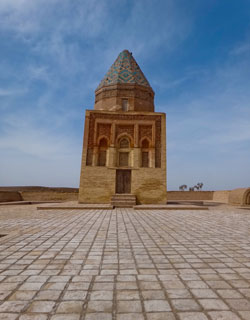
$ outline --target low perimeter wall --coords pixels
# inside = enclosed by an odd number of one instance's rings
[[[0,191],[0,202],[4,202],[17,201],[22,201],[22,197],[20,193],[21,192],[9,191]]]
[[[21,191],[22,199],[25,201],[77,201],[78,199],[78,192],[69,192],[49,191]]]
[[[167,191],[167,199],[170,201],[180,200],[203,201],[211,201],[223,203],[228,203],[234,205],[250,205],[250,188],[240,188],[240,189],[217,191]],[[24,200],[25,201],[78,201],[78,189],[74,189],[68,190],[65,188],[59,189],[53,188],[49,189],[44,188],[43,190],[32,190],[10,191],[4,191],[0,190],[0,202],[20,201]]]
[[[0,202],[21,201],[78,201],[78,188],[61,188],[39,187],[0,187]],[[6,190],[1,190],[1,188],[4,189]]]
[[[213,191],[168,191],[167,194],[167,199],[170,200],[213,200]]]
[[[171,201],[172,200],[191,200],[196,201],[194,200],[201,201],[212,201],[224,203],[228,203],[228,200],[230,191],[226,190],[224,191],[168,191],[167,194],[167,199]]]
[[[213,194],[213,200],[214,202],[227,203],[229,202],[229,195],[231,191],[229,190],[225,190],[221,191],[214,191]]]

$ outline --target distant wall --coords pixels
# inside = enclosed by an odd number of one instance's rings
[[[78,192],[65,192],[55,191],[51,191],[47,190],[49,191],[21,191],[21,194],[24,201],[76,201],[78,198]]]
[[[170,200],[213,200],[213,191],[167,191],[167,199]]]
[[[228,200],[230,191],[226,190],[222,190],[224,191],[169,191],[167,192],[167,196],[168,200],[189,200],[212,201],[224,203],[228,203]]]
[[[228,190],[224,190],[220,191],[214,191],[213,194],[213,201],[215,202],[228,203],[229,197],[229,195],[230,191]]]
[[[17,201],[21,201],[23,200],[21,194],[19,192],[9,191],[0,191],[0,202],[4,202]]]
[[[229,204],[236,205],[250,205],[250,188],[237,188],[239,189],[235,189],[231,191],[230,190],[229,197]]]

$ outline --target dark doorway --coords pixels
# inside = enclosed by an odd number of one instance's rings
[[[116,193],[131,193],[131,170],[116,170]]]

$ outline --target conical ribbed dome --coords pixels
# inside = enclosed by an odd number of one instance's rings
[[[99,85],[96,90],[100,89],[107,86],[119,84],[136,84],[150,88],[151,87],[148,81],[130,52],[127,50],[123,50],[119,55]]]

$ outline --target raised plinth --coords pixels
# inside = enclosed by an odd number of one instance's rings
[[[133,208],[136,204],[136,196],[132,194],[116,194],[112,196],[111,201],[111,205],[117,208]]]

